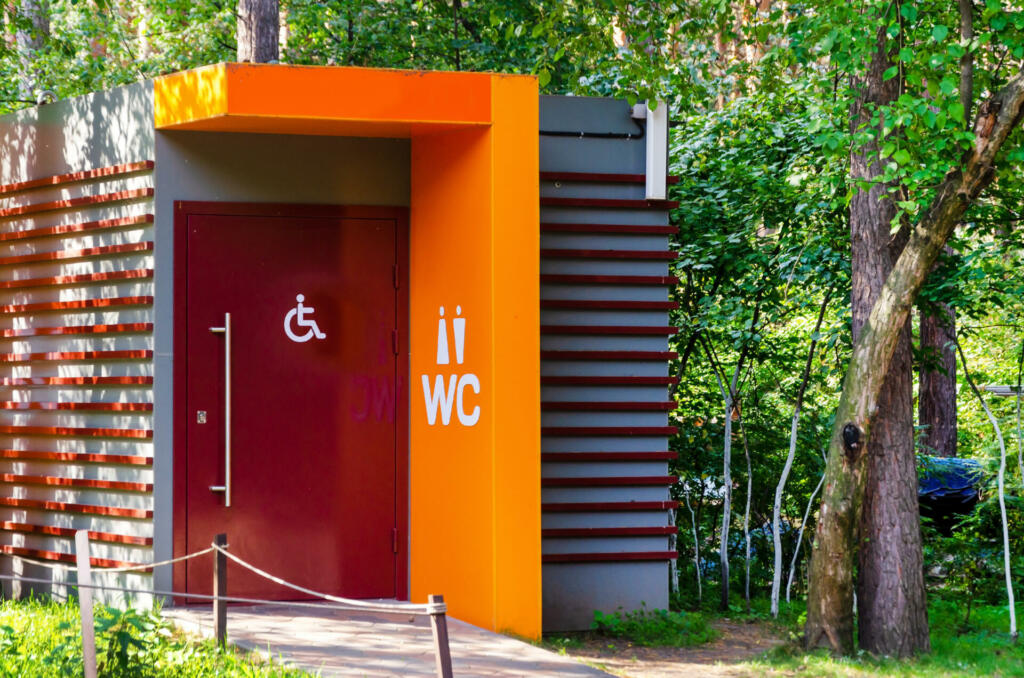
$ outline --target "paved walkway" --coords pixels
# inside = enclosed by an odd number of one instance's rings
[[[275,606],[231,606],[228,612],[228,640],[242,648],[259,651],[283,662],[325,676],[436,676],[432,636],[428,620],[422,617],[411,623],[408,618],[380,614]],[[454,674],[457,678],[547,676],[590,677],[608,674],[546,650],[448,617],[448,622]],[[208,635],[212,633],[212,613],[208,606],[192,608],[165,608],[162,614],[183,628]]]

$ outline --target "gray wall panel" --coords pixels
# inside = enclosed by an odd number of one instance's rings
[[[621,608],[628,611],[640,608],[645,605],[649,609],[668,609],[668,562],[621,563],[545,564],[543,569],[544,611],[544,623],[547,628],[563,630],[582,630],[590,628],[595,609],[609,614]]]
[[[643,183],[645,139],[624,139],[551,137],[542,134],[540,141],[541,171],[562,174],[545,177],[541,184],[541,222],[578,225],[570,232],[546,225],[541,232],[541,273],[562,276],[649,276],[656,283],[671,274],[667,258],[616,258],[613,254],[622,251],[668,252],[668,236],[636,232],[635,226],[667,226],[670,214],[662,205],[646,203]],[[668,309],[610,309],[619,302],[668,301],[668,289],[656,284],[595,283],[570,277],[555,283],[542,279],[541,298],[562,303],[541,308],[542,351],[622,351],[624,357],[576,361],[549,354],[542,355],[543,376],[666,376],[667,361],[648,357],[638,360],[625,359],[631,353],[668,351],[668,335],[636,332],[635,327],[668,327]],[[637,608],[644,599],[656,607],[666,607],[669,537],[638,533],[601,537],[544,535],[543,550],[546,559],[572,557],[573,563],[546,563],[544,570],[544,625],[547,630],[588,628],[594,609]],[[542,518],[545,528],[665,527],[670,522],[670,511],[607,512],[605,502],[668,501],[666,461],[609,461],[598,458],[584,462],[544,461],[542,498],[547,504],[593,504],[589,511],[559,512],[551,505]],[[581,407],[571,410],[543,410],[543,452],[660,452],[668,449],[665,437],[599,435],[605,427],[665,427],[669,417],[664,411],[622,410],[597,411]],[[602,99],[544,97],[541,104],[541,129],[601,133],[635,134],[643,130],[630,118],[630,107],[624,102]],[[542,402],[663,403],[669,399],[666,386],[548,385],[542,387]],[[553,206],[551,199],[638,201],[629,206]],[[618,558],[664,558],[659,562],[595,562],[610,552]],[[605,251],[603,258],[563,256],[554,250]],[[600,308],[570,308],[578,300],[615,302]],[[554,427],[580,427],[580,436],[551,435]],[[558,486],[558,478],[570,478],[584,479],[584,486]],[[653,479],[654,484],[638,484],[633,478]],[[573,333],[564,326],[587,327]]]

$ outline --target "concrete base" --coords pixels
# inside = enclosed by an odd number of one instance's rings
[[[608,614],[617,610],[632,611],[644,606],[648,609],[668,609],[668,562],[620,562],[622,563],[544,564],[543,574],[544,632],[557,631],[588,630],[592,627],[595,609]]]

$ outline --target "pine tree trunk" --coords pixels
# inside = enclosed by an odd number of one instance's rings
[[[936,316],[921,312],[919,334],[921,351],[929,361],[934,359],[935,363],[922,365],[919,376],[919,397],[918,422],[921,427],[921,443],[928,453],[944,457],[955,457],[957,453],[956,356],[954,343],[955,335],[955,314],[949,306],[940,304]],[[938,369],[928,369],[933,366]]]
[[[237,60],[241,62],[264,63],[279,60],[279,38],[280,22],[278,0],[239,0],[237,11]]]
[[[914,447],[912,374],[909,319],[904,321],[898,336],[895,351],[878,398],[878,408],[870,422],[871,437],[867,444],[865,490],[859,528],[857,597],[859,642],[860,648],[883,655],[905,656],[929,649],[929,641],[923,577]],[[874,143],[851,152],[851,179],[872,182],[869,190],[858,190],[851,201],[850,216],[852,251],[852,331],[856,342],[904,244],[892,242],[891,225],[898,211],[887,186],[876,182],[884,167]],[[873,106],[889,106],[899,97],[899,78],[884,79],[883,72],[892,65],[887,37],[880,30],[874,56],[852,121],[856,129],[870,122]]]
[[[923,572],[923,563],[913,431],[912,379],[909,323],[905,323],[886,380],[879,398],[879,409],[871,424],[872,433],[868,446],[867,477],[860,524],[858,583],[858,632],[860,648],[881,655],[903,657],[930,650]]]
[[[996,155],[1024,113],[1024,74],[1019,69],[1004,88],[980,107],[974,129],[975,144],[964,155],[959,166],[949,171],[937,188],[934,199],[910,230],[909,240],[895,264],[855,342],[834,420],[810,574],[805,644],[812,648],[824,643],[838,653],[849,653],[853,647],[853,579],[859,522],[867,476],[867,449],[872,437],[872,417],[877,413],[886,375],[915,300],[926,277],[969,206],[993,180]],[[873,62],[869,81],[881,82],[880,72]]]

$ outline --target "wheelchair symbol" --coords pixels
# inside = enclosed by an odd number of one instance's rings
[[[284,330],[289,339],[298,343],[304,343],[314,337],[321,340],[326,338],[326,334],[321,332],[315,320],[311,318],[307,319],[306,316],[315,312],[314,307],[303,306],[304,295],[299,294],[296,296],[297,306],[289,310],[284,319]],[[306,332],[300,335],[292,331],[292,324],[294,318],[295,325],[300,328],[308,328]]]

